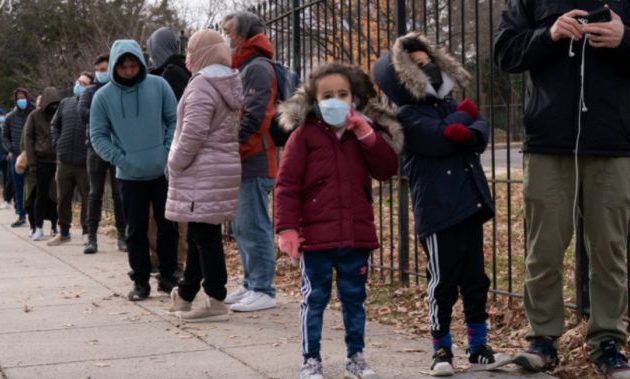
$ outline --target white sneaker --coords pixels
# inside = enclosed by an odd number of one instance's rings
[[[2,201],[4,202],[0,203],[0,209],[6,209],[10,206],[9,205],[6,201]]]
[[[36,228],[36,229],[32,236],[32,240],[35,241],[40,241],[43,239],[44,235],[42,228]]]
[[[222,302],[215,299],[211,298],[204,293],[202,295],[203,299],[200,306],[189,311],[179,311],[175,312],[175,316],[184,321],[191,322],[204,322],[229,321],[229,311],[226,305]]]
[[[249,312],[256,311],[273,308],[276,306],[276,300],[270,296],[262,292],[250,291],[248,295],[244,297],[241,301],[232,305],[230,309],[237,312]]]
[[[240,287],[239,289],[232,293],[228,294],[224,301],[225,304],[234,304],[240,302],[250,291],[243,287]]]

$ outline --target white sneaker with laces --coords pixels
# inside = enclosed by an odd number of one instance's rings
[[[224,301],[225,304],[234,304],[240,302],[250,291],[245,288],[241,286],[238,290],[227,295],[227,296]]]
[[[300,379],[324,379],[323,372],[322,362],[314,358],[309,358],[303,365],[300,372]]]
[[[346,370],[344,375],[344,379],[378,379],[377,374],[370,368],[361,352],[359,352],[346,359]]]
[[[276,306],[276,300],[270,296],[262,292],[250,291],[241,301],[232,305],[230,309],[237,312],[249,312],[263,310],[273,308]]]
[[[36,228],[36,229],[32,236],[32,240],[35,241],[40,241],[43,239],[44,235],[42,228]]]

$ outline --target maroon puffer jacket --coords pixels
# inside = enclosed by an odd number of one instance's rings
[[[308,115],[310,107],[303,103],[304,97],[299,94],[281,106],[281,125],[287,129],[300,126],[291,136],[283,152],[275,189],[275,232],[290,229],[298,230],[305,241],[302,245],[302,251],[312,251],[339,248],[361,248],[374,249],[379,246],[377,238],[372,205],[372,178],[385,181],[397,173],[398,157],[403,145],[402,130],[395,117],[374,103],[366,108],[365,115],[373,121],[372,125],[377,132],[375,142],[369,145],[359,141],[352,132],[346,130],[340,140],[333,131],[317,118]]]

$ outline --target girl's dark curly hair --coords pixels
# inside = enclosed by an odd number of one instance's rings
[[[315,69],[310,75],[304,86],[304,90],[309,104],[313,104],[317,102],[317,85],[319,80],[326,76],[338,74],[346,77],[350,84],[353,100],[358,110],[362,110],[368,103],[370,99],[374,98],[377,94],[371,79],[359,66],[342,63],[335,62],[326,64]]]

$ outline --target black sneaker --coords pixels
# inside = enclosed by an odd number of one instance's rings
[[[505,354],[501,353],[496,353],[488,346],[484,344],[479,347],[475,352],[471,353],[469,357],[469,361],[472,367],[471,371],[492,370],[505,365],[511,363],[512,359],[511,357]]]
[[[598,370],[603,374],[605,378],[616,379],[626,379],[630,378],[630,366],[628,366],[628,359],[622,354],[619,351],[617,343],[613,340],[603,341],[600,345],[601,355],[595,361]]]
[[[550,337],[534,337],[530,343],[529,349],[525,352],[518,353],[514,358],[513,362],[528,371],[534,372],[538,372],[550,370],[559,364],[559,359],[557,354],[557,350],[553,344],[556,338]]]
[[[131,301],[139,301],[148,298],[151,290],[150,283],[145,283],[135,282],[133,289],[129,293],[127,298]]]
[[[127,241],[123,238],[118,238],[117,243],[117,247],[120,252],[127,252],[128,250],[126,242]]]
[[[96,239],[92,239],[90,238],[87,243],[87,244],[84,249],[84,254],[94,254],[98,251],[98,247]]]
[[[26,219],[24,217],[20,217],[10,225],[13,228],[21,227],[22,226],[26,223]]]
[[[430,370],[430,375],[438,377],[446,376],[450,376],[454,375],[454,369],[452,363],[453,355],[451,351],[445,348],[441,348],[437,350],[433,356],[433,361]]]
[[[159,273],[157,277],[158,283],[157,291],[164,292],[169,294],[173,291],[171,290],[178,285],[178,281],[176,277],[172,276],[168,278],[163,277]]]

